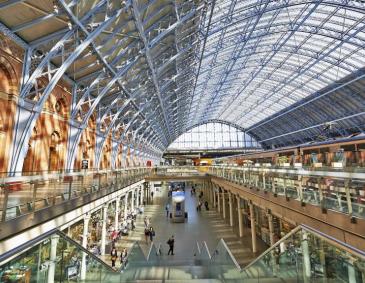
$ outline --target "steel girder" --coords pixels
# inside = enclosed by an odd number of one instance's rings
[[[14,129],[13,147],[9,167],[9,172],[21,172],[21,170],[27,150],[27,145],[32,131],[37,119],[41,112],[45,102],[60,79],[68,68],[77,58],[102,31],[112,24],[112,23],[123,10],[118,10],[113,13],[110,18],[100,25],[79,45],[75,49],[67,58],[64,58],[62,65],[56,70],[51,69],[49,62],[55,56],[64,51],[65,42],[75,35],[75,30],[70,31],[44,57],[42,61],[38,64],[35,70],[30,75],[31,52],[27,52],[29,60],[27,58],[24,68],[24,82],[21,88],[16,117],[16,125]],[[34,102],[31,91],[37,79],[45,75],[49,76],[49,82],[42,93],[35,93],[38,100]],[[91,10],[84,18],[88,19],[92,14]],[[46,73],[42,72],[47,67]]]

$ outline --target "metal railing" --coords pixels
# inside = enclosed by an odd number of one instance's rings
[[[87,170],[71,172],[67,171],[53,173],[49,172],[36,175],[37,172],[28,176],[6,177],[0,179],[0,222],[5,222],[18,217],[77,198],[109,188],[119,189],[125,187],[141,180],[149,175],[151,168],[145,167],[139,168],[132,168],[109,171],[105,170],[101,171]]]

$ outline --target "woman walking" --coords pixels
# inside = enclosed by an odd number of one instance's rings
[[[118,256],[117,251],[115,247],[114,245],[111,251],[111,255],[112,267],[115,268],[115,263]]]

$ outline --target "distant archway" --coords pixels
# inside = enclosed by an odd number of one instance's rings
[[[1,56],[0,57],[0,91],[1,91],[7,94],[16,94],[17,88],[17,83],[16,74],[14,69],[10,62],[5,58]]]

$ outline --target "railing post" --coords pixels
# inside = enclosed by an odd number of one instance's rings
[[[326,207],[325,206],[325,200],[323,194],[322,178],[317,178],[318,187],[319,193],[319,200],[322,211],[322,213],[326,213],[327,211]]]
[[[36,191],[38,186],[38,180],[33,181],[35,182],[30,182],[31,185],[33,185],[33,189],[32,204],[31,211],[35,212],[33,211],[35,211],[36,199],[37,195]]]
[[[351,180],[347,179],[344,183],[345,185],[346,197],[348,209],[348,213],[352,220],[353,218],[354,220],[353,215],[353,210],[351,196],[350,192]],[[353,219],[352,221],[354,221]]]
[[[2,213],[1,222],[5,222],[6,220],[7,209],[8,201],[8,197],[9,191],[8,186],[10,185],[6,184],[2,184],[2,188],[4,192],[4,196],[3,203]]]

